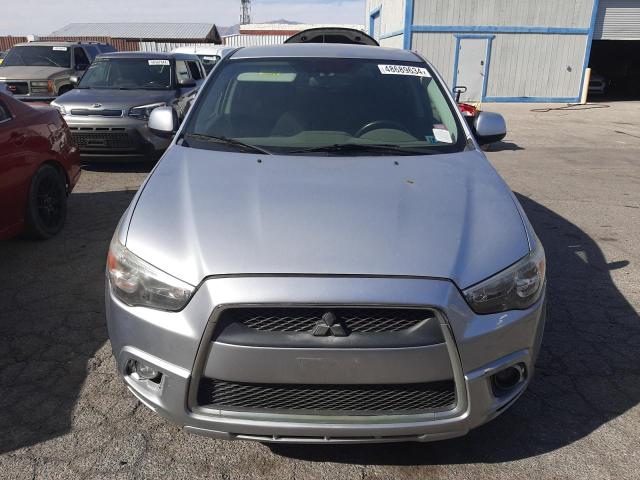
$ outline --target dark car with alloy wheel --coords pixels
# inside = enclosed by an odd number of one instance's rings
[[[58,233],[64,225],[67,211],[67,198],[80,176],[80,161],[78,149],[72,138],[68,127],[58,111],[52,108],[33,108],[10,96],[0,92],[0,177],[0,239],[6,239],[22,233],[31,238],[46,239]]]

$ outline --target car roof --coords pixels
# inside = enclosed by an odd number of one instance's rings
[[[249,47],[241,48],[232,55],[232,59],[249,58],[294,57],[339,58],[370,59],[385,61],[401,61],[419,63],[423,63],[422,59],[413,52],[406,50],[372,46],[345,44],[295,44],[289,44]]]
[[[195,61],[200,61],[199,57],[194,54],[176,53],[154,52],[127,51],[129,52],[113,52],[103,53],[97,56],[97,58],[131,58],[154,59],[164,59],[169,60],[173,59]]]
[[[76,41],[78,42],[68,41],[34,41],[32,42],[25,42],[16,44],[13,46],[63,46],[70,47],[76,45],[109,45],[101,42],[82,42]]]
[[[196,45],[181,47],[174,49],[171,53],[180,54],[204,54],[202,55],[210,54],[225,53],[233,50],[238,47],[232,47],[221,45],[214,45],[202,44],[200,45]]]

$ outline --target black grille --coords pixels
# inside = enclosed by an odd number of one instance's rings
[[[72,131],[72,135],[80,149],[131,149],[134,145],[131,138],[127,132],[119,132],[107,131],[101,132],[89,131]]]
[[[20,95],[24,95],[29,94],[29,87],[27,82],[7,82],[6,85],[8,90],[13,94]]]
[[[236,383],[213,379],[202,379],[199,391],[199,404],[226,410],[241,410],[278,411],[300,413],[358,415],[377,414],[404,414],[453,409],[456,400],[454,381],[448,381],[414,384],[382,385],[309,385],[287,384],[256,384]]]
[[[71,109],[70,114],[76,116],[93,116],[116,117],[121,117],[123,113],[123,110],[113,109]]]
[[[357,308],[248,308],[228,310],[225,314],[232,316],[234,321],[239,322],[252,329],[269,332],[307,332],[311,333],[316,325],[327,312],[332,312],[340,324],[350,332],[361,333],[395,332],[409,329],[416,326],[422,322],[433,318],[433,314],[430,310],[412,309]]]

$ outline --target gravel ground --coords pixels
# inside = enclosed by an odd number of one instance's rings
[[[88,166],[70,201],[68,225],[60,236],[43,244],[16,239],[0,245],[0,479],[47,478],[204,478],[215,479],[274,478],[311,479],[322,478],[361,479],[476,478],[631,479],[640,477],[640,247],[640,103],[620,102],[608,107],[542,111],[535,105],[498,105],[484,107],[506,115],[511,134],[487,155],[518,195],[547,249],[550,299],[548,325],[536,378],[523,398],[503,416],[463,438],[438,443],[365,446],[266,446],[258,443],[217,441],[188,435],[140,405],[116,377],[104,318],[103,279],[105,252],[118,219],[147,173],[145,167]]]

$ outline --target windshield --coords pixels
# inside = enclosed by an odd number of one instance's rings
[[[338,155],[355,155],[374,152],[380,155],[393,155],[392,147],[413,154],[442,153],[461,151],[465,146],[464,134],[440,85],[432,76],[426,64],[403,64],[365,59],[305,58],[278,59],[232,59],[219,68],[203,91],[183,132],[185,138],[213,137],[231,139],[275,153],[302,153],[306,150],[324,151]],[[224,149],[226,144],[219,142],[188,142],[187,146]]]
[[[171,62],[165,59],[129,58],[97,58],[84,75],[78,88],[115,89],[129,89],[164,90],[172,88],[172,69]]]
[[[3,61],[1,66],[42,66],[51,67],[70,68],[71,62],[71,52],[69,47],[61,46],[17,46],[10,49]]]

